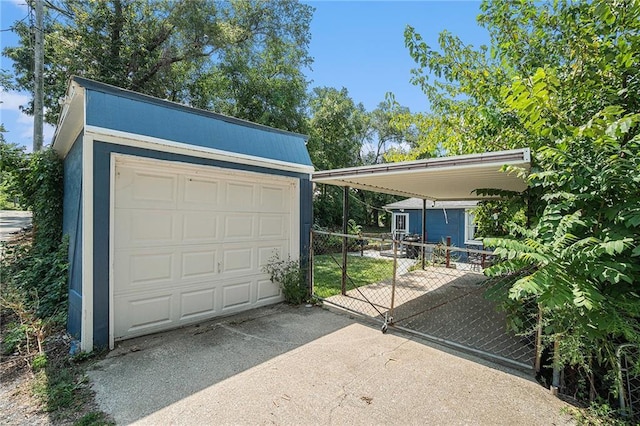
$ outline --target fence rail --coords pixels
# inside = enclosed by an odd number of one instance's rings
[[[410,241],[390,240],[386,238],[366,238],[362,236],[314,231],[312,238],[312,278],[314,293],[326,303],[381,322],[383,331],[390,326],[417,334],[425,338],[523,369],[532,370],[535,358],[537,306],[514,306],[508,303],[507,292],[513,277],[487,278],[482,271],[495,260],[491,252],[470,247],[453,247],[445,243],[433,244]],[[503,308],[511,309],[508,316]]]

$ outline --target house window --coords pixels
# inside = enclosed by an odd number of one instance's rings
[[[409,227],[409,213],[394,213],[392,223],[392,233],[397,239],[401,239],[403,235],[407,234]]]
[[[482,242],[475,239],[476,229],[477,225],[474,221],[475,215],[473,210],[465,210],[465,244],[470,245],[482,245]]]

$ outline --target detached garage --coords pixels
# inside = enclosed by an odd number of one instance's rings
[[[303,136],[154,98],[82,78],[72,77],[52,146],[64,160],[64,233],[69,235],[69,332],[80,340],[81,350],[89,351],[97,347],[113,347],[115,341],[168,329],[214,317],[282,301],[281,292],[261,269],[273,256],[298,258],[308,253],[312,208],[311,174],[313,170]]]

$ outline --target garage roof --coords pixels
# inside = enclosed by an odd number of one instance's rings
[[[274,164],[291,164],[306,172],[312,171],[312,165],[306,146],[307,136],[274,128],[160,99],[84,78],[75,76],[71,78],[52,147],[64,157],[82,128],[104,133],[105,129],[111,133],[138,135],[159,142],[169,142],[194,151],[231,153],[269,161]]]
[[[433,200],[478,200],[489,197],[477,195],[474,190],[488,188],[522,192],[527,188],[525,180],[514,173],[505,173],[500,170],[505,165],[517,166],[530,170],[530,149],[523,149],[457,156],[434,158],[423,160],[330,170],[314,172],[312,180],[317,183],[345,186],[377,192]]]

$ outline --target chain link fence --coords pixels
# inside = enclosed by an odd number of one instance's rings
[[[640,371],[639,367],[640,351],[640,347],[632,344],[624,344],[619,347],[617,351],[618,364],[619,394],[620,409],[622,414],[636,423],[640,423]]]
[[[399,241],[389,238],[368,238],[360,236],[314,231],[312,237],[313,286],[315,295],[326,303],[354,313],[380,321],[383,333],[390,326],[417,334],[431,340],[523,369],[533,369],[536,347],[537,307],[509,304],[507,294],[514,277],[487,278],[482,272],[494,260],[491,252],[469,248],[453,247],[445,243],[435,244],[423,244],[416,238]]]

